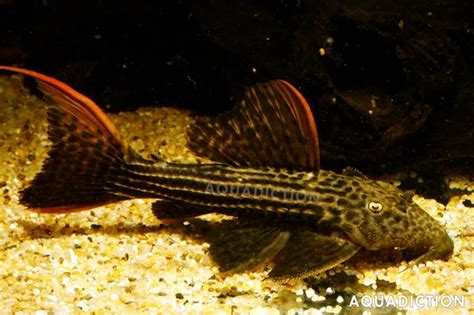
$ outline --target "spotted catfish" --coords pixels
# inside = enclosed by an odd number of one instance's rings
[[[29,187],[21,192],[21,203],[30,209],[43,213],[69,213],[134,198],[156,198],[151,210],[162,221],[174,221],[209,213],[222,213],[235,218],[218,224],[211,238],[210,253],[223,272],[241,272],[254,269],[272,260],[274,266],[268,276],[282,280],[318,274],[348,260],[362,248],[373,251],[396,248],[416,253],[416,262],[448,257],[452,253],[453,243],[441,225],[412,201],[412,196],[385,182],[367,178],[355,170],[347,169],[341,174],[319,169],[319,152],[317,130],[310,108],[301,94],[290,83],[280,80],[257,84],[245,90],[243,97],[233,110],[212,118],[199,118],[188,129],[188,147],[198,155],[210,159],[212,163],[194,164],[169,163],[159,157],[152,161],[141,157],[122,141],[116,128],[108,117],[93,101],[61,82],[33,71],[3,66],[0,69],[21,73],[35,79],[39,90],[49,99],[48,116],[48,135],[52,145],[47,159]]]

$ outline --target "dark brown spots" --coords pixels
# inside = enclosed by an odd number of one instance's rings
[[[362,223],[362,219],[357,217],[355,218],[350,222],[352,223],[357,226],[358,226]]]
[[[379,215],[385,218],[386,219],[392,219],[392,217],[391,213],[384,211],[386,212],[383,212]]]
[[[360,187],[360,183],[357,181],[353,181],[352,184],[353,187]]]
[[[359,226],[361,231],[365,231],[367,233],[363,233],[365,234],[367,238],[375,239],[375,234],[372,232],[371,232],[373,228],[372,223],[368,221],[362,221]]]
[[[399,212],[407,213],[407,208],[403,207],[404,208],[397,208],[397,210],[401,211]]]
[[[72,134],[68,139],[68,143],[69,142],[79,143],[81,141],[80,137],[76,134]]]
[[[400,222],[402,223],[401,224],[405,231],[406,230],[407,230],[409,226],[408,221],[404,220]]]
[[[392,226],[396,225],[397,224],[397,220],[396,222],[393,217],[389,216],[388,216],[385,221],[387,225],[388,224]]]
[[[340,179],[338,180],[337,180],[333,186],[337,188],[340,188],[346,185],[346,182],[344,180]]]
[[[79,119],[75,116],[68,116],[67,119],[70,120],[73,125],[77,125],[79,121]]]
[[[389,231],[388,232],[388,227],[386,225],[382,224],[380,227],[383,233],[387,234]]]
[[[340,206],[347,206],[349,204],[347,200],[342,198],[339,198],[337,201],[337,205]]]
[[[341,223],[341,218],[338,216],[334,217],[332,217],[332,218],[328,220],[330,224],[335,225],[337,225]]]
[[[347,221],[351,221],[353,220],[357,217],[359,217],[359,213],[353,210],[347,210],[344,215],[345,219],[349,220]]]
[[[96,141],[98,142],[94,143],[94,147],[96,151],[101,152],[102,148],[103,149],[105,145],[102,141]]]
[[[401,226],[396,225],[392,225],[394,226],[390,226],[392,227],[390,228],[392,233],[395,234],[401,234],[405,231],[404,230]]]
[[[352,200],[357,200],[359,199],[359,195],[355,193],[352,193],[348,195],[348,198]]]
[[[341,212],[340,211],[338,208],[334,207],[330,207],[329,210],[330,213],[334,216],[339,216]]]
[[[332,196],[327,196],[321,199],[324,202],[330,203],[334,203],[335,201],[334,197]]]
[[[83,131],[80,136],[82,138],[87,142],[89,140],[94,138],[94,135],[88,131]]]
[[[357,206],[355,207],[361,209],[365,208],[366,204],[365,206],[365,201],[363,200],[359,200],[361,201],[356,202],[355,206]]]
[[[352,192],[353,188],[350,186],[348,186],[344,188],[344,190],[347,194],[348,193]]]
[[[311,207],[315,210],[314,211],[318,212],[322,212],[323,210],[323,208],[322,207],[318,205],[315,205]]]
[[[78,127],[74,124],[66,124],[64,125],[66,130],[70,133],[75,133],[75,132],[77,128]]]
[[[418,211],[412,211],[411,214],[414,219],[421,219],[422,217],[422,212]]]
[[[329,179],[325,179],[319,182],[319,185],[324,186],[330,186],[331,183]]]

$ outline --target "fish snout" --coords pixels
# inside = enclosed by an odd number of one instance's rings
[[[453,241],[449,236],[443,226],[426,212],[417,205],[412,206],[408,210],[412,236],[407,247],[408,252],[415,253],[415,255],[410,257],[418,257],[411,261],[414,264],[437,259],[447,259],[452,254],[454,247]]]
[[[453,252],[454,246],[453,240],[451,239],[445,231],[440,235],[432,244],[425,253],[413,260],[409,265],[413,265],[421,263],[432,260],[447,260]]]
[[[447,259],[453,253],[454,245],[453,240],[449,237],[447,233],[443,231],[443,237],[441,237],[437,243],[430,248],[429,252],[432,251],[432,259]]]

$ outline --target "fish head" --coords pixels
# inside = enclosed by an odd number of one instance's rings
[[[370,250],[377,250],[393,248],[399,249],[408,254],[409,258],[418,257],[416,262],[445,258],[453,252],[453,242],[439,222],[432,217],[413,201],[413,192],[403,192],[395,186],[385,182],[361,178],[352,181],[357,184],[357,193],[350,194],[352,207],[343,211],[342,230],[356,243]]]

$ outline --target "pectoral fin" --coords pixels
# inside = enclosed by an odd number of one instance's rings
[[[211,237],[210,253],[215,262],[219,264],[221,272],[236,273],[255,269],[268,261],[273,257],[281,250],[288,240],[290,236],[289,232],[282,231],[275,227],[258,227],[240,223],[236,220],[223,223],[216,229]]]
[[[330,269],[352,257],[360,248],[360,246],[343,237],[335,235],[328,236],[306,231],[293,233],[284,247],[275,259],[275,266],[269,274],[270,278],[281,280],[287,280],[293,278],[303,278],[323,272]]]

